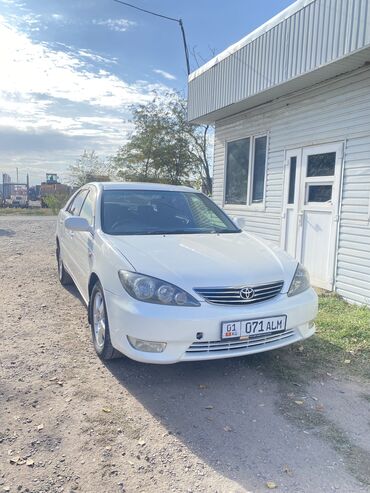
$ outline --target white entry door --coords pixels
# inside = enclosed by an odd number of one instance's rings
[[[283,216],[282,246],[308,269],[313,285],[329,290],[333,290],[337,231],[339,219],[340,186],[343,155],[343,143],[335,143],[286,151],[286,157]]]

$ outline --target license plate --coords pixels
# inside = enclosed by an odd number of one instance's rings
[[[282,316],[267,317],[255,319],[251,319],[238,321],[224,322],[222,324],[221,339],[247,339],[250,337],[272,333],[278,332],[282,332],[286,330],[286,325],[287,315],[280,315]]]

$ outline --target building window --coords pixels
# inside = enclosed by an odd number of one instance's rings
[[[247,198],[249,166],[250,152],[250,138],[246,138],[227,143],[227,150],[226,188],[225,203],[228,204],[246,204]]]
[[[336,152],[327,153],[312,155],[308,156],[307,171],[307,177],[328,176],[334,176],[335,172]]]
[[[244,205],[250,205],[264,202],[267,145],[267,136],[260,137],[250,137],[230,142],[227,144],[226,161],[225,203],[225,204]]]
[[[254,153],[253,173],[252,194],[252,203],[259,203],[263,202],[264,197],[265,179],[266,157],[267,136],[255,138]]]
[[[332,185],[309,185],[308,190],[308,195],[307,202],[318,202],[327,203],[331,201],[332,197]]]
[[[289,184],[288,204],[294,204],[295,196],[295,189],[296,175],[297,157],[295,156],[290,158],[290,163]]]

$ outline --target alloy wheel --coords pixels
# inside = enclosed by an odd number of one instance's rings
[[[104,303],[103,297],[101,293],[97,292],[94,298],[93,309],[93,323],[94,335],[96,343],[99,349],[103,349],[105,340],[106,326],[106,319]]]

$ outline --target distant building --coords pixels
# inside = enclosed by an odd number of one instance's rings
[[[29,188],[28,197],[29,195],[29,200],[34,201],[40,200],[40,185],[36,185]]]
[[[9,174],[5,173],[3,175],[3,181],[2,179],[3,184],[2,191],[3,199],[9,199],[11,195],[12,191],[11,181],[11,177]]]

